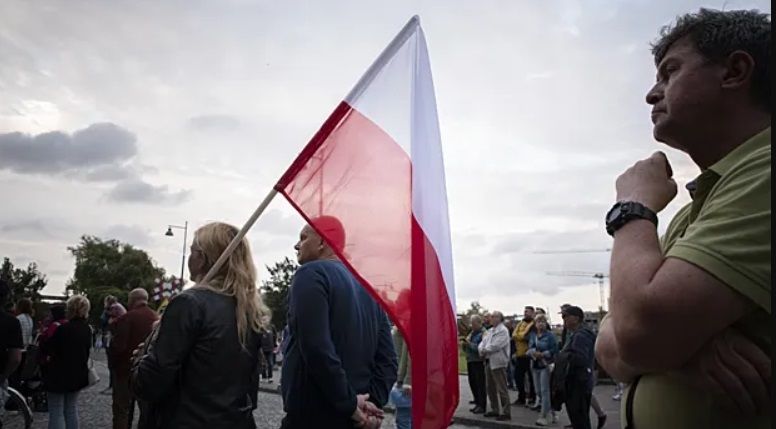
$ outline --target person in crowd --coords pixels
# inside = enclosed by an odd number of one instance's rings
[[[612,400],[615,401],[619,401],[621,400],[625,390],[626,385],[624,383],[620,382],[616,382],[615,387],[614,393],[612,396]]]
[[[402,336],[398,328],[394,327],[392,333],[394,343],[394,347],[398,357],[399,364],[396,384],[392,389],[390,393],[390,398],[396,408],[395,429],[411,429],[412,425],[412,411],[411,404],[412,400],[411,395],[412,390],[411,381],[411,362],[407,345]]]
[[[773,322],[771,316],[771,72],[772,58],[770,14],[754,10],[701,10],[683,15],[662,30],[652,49],[657,73],[656,82],[647,93],[646,102],[652,106],[653,137],[658,141],[688,154],[701,173],[685,187],[693,200],[674,215],[662,238],[658,239],[657,216],[678,194],[672,168],[662,151],[636,163],[616,179],[617,204],[607,215],[607,231],[614,236],[611,257],[611,310],[602,322],[596,354],[602,366],[614,379],[630,383],[623,405],[623,421],[637,428],[763,428],[772,426],[771,362]]]
[[[277,333],[270,321],[270,317],[266,316],[262,322],[261,339],[261,346],[263,355],[264,367],[263,365],[262,379],[272,383],[275,363],[275,351],[277,347]]]
[[[525,306],[523,318],[517,325],[512,335],[515,345],[516,350],[514,355],[515,371],[515,382],[518,393],[518,397],[513,404],[518,405],[525,405],[529,406],[535,399],[535,388],[531,374],[530,365],[530,359],[527,354],[529,337],[534,327],[533,319],[534,317],[534,308],[531,306]],[[529,379],[526,387],[526,376]]]
[[[475,414],[481,414],[486,412],[486,380],[484,359],[479,353],[479,344],[481,343],[485,330],[482,323],[482,319],[477,314],[470,317],[471,331],[467,337],[461,340],[466,355],[467,367],[467,377],[472,394],[474,407],[470,411]]]
[[[130,362],[132,353],[138,346],[151,332],[153,323],[158,319],[157,313],[148,306],[148,292],[140,287],[129,292],[127,306],[129,310],[124,314],[116,319],[113,325],[113,336],[108,351],[113,367],[112,373],[113,379],[112,401],[113,429],[125,429],[132,426],[132,411],[130,407],[133,402],[129,381],[130,377]]]
[[[491,314],[487,312],[483,314],[482,320],[483,318],[483,326],[486,331],[490,329],[492,327],[491,324]]]
[[[8,395],[8,379],[15,371],[20,364],[22,359],[22,350],[24,346],[22,336],[22,332],[19,320],[5,310],[11,298],[12,292],[10,287],[4,279],[0,278],[0,423],[5,410],[5,405]]]
[[[295,246],[300,266],[295,275],[289,293],[288,321],[289,331],[282,372],[281,384],[285,416],[282,423],[282,429],[321,427],[335,429],[359,426],[378,427],[382,420],[382,409],[396,380],[398,365],[387,316],[379,306],[353,276],[336,255],[344,249],[346,232],[337,218],[323,216],[313,220],[301,230],[299,240]],[[330,239],[327,243],[316,230]]]
[[[514,359],[510,359],[507,368],[507,382],[508,390],[516,390],[515,379],[516,379],[515,374],[515,363]],[[505,321],[505,325],[507,329],[510,336],[510,356],[514,356],[516,351],[516,345],[514,340],[512,337],[516,324],[515,320],[512,318],[507,318]]]
[[[66,300],[66,315],[68,322],[57,327],[52,336],[41,345],[42,352],[47,356],[47,364],[42,367],[43,385],[47,393],[49,416],[48,429],[79,429],[79,419],[77,407],[79,392],[88,386],[89,381],[88,374],[89,370],[88,365],[91,343],[91,333],[87,320],[89,313],[90,303],[84,295],[75,295]]]
[[[16,306],[17,319],[19,320],[22,330],[22,335],[24,347],[26,349],[28,345],[33,342],[35,337],[33,315],[33,308],[32,301],[27,298],[23,298],[17,301]]]
[[[53,337],[57,329],[63,324],[67,323],[66,308],[64,304],[54,304],[49,307],[50,316],[47,323],[44,326],[38,340],[40,344],[41,344]]]
[[[112,357],[107,351],[109,348],[113,333],[113,327],[116,320],[127,312],[125,308],[114,295],[109,295],[104,298],[103,305],[104,303],[103,312],[101,318],[101,322],[103,325],[103,346],[106,350],[109,375],[109,385],[100,393],[105,394],[111,394],[114,379],[113,368],[114,366]]]
[[[509,360],[509,333],[503,322],[504,318],[501,312],[496,311],[491,314],[491,328],[487,330],[478,347],[479,354],[485,359],[486,383],[489,398],[491,405],[491,411],[485,413],[484,417],[494,417],[502,421],[511,420],[511,412],[509,395],[507,387],[506,370]]]
[[[558,351],[558,346],[554,335],[549,329],[549,325],[545,314],[539,312],[534,320],[536,331],[531,334],[529,340],[529,347],[527,354],[531,360],[531,367],[537,394],[537,398],[538,406],[532,407],[535,409],[540,409],[540,416],[536,423],[539,426],[546,426],[557,421],[550,407],[550,364],[554,359]]]
[[[585,316],[581,308],[572,305],[565,308],[562,313],[564,325],[569,334],[565,345],[558,355],[558,360],[563,359],[568,363],[564,376],[565,392],[565,406],[573,429],[591,429],[589,413],[591,397],[593,388],[593,373],[595,334],[585,324],[584,320]]]
[[[150,416],[140,416],[149,427],[174,429],[179,428],[195,429],[206,428],[253,429],[255,425],[252,412],[256,408],[260,369],[259,365],[261,318],[268,312],[256,287],[256,271],[248,243],[245,237],[207,283],[203,283],[205,276],[239,231],[236,227],[220,222],[205,224],[195,232],[188,262],[191,279],[196,285],[176,295],[169,303],[162,316],[157,335],[152,347],[138,346],[149,351],[138,360],[132,372],[133,393],[148,405],[146,409]]]

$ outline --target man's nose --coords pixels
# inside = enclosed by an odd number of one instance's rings
[[[655,105],[663,98],[662,91],[658,89],[658,83],[650,89],[646,95],[646,102],[650,105]]]

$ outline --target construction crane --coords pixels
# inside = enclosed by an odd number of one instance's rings
[[[605,301],[604,292],[604,278],[609,278],[609,275],[599,272],[571,271],[552,271],[545,274],[552,275],[560,276],[577,277],[582,277],[593,278],[598,280],[599,291],[600,299],[599,312],[603,313],[604,305]]]

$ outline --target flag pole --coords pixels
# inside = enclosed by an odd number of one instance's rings
[[[385,65],[394,55],[414,32],[420,24],[420,19],[418,15],[414,15],[405,25],[389,44],[381,53],[360,79],[347,96],[345,100],[350,104],[360,97],[363,92],[376,77]]]
[[[205,284],[210,281],[233,252],[250,229],[267,208],[270,203],[279,192],[273,187],[251,216],[245,223],[238,233],[233,239],[204,277],[199,283]]]

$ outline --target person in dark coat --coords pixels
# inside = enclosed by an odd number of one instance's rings
[[[398,364],[389,322],[385,313],[336,256],[335,249],[341,252],[345,242],[344,230],[338,220],[332,217],[322,217],[311,221],[327,236],[340,238],[330,246],[309,224],[302,229],[299,242],[295,246],[300,267],[295,274],[289,294],[288,322],[290,333],[282,370],[281,386],[285,416],[281,425],[283,429],[378,427],[382,419],[382,409],[397,378]]]
[[[256,427],[252,412],[257,406],[261,348],[260,335],[262,317],[268,313],[256,288],[256,271],[248,242],[244,237],[210,281],[203,282],[205,276],[239,231],[236,227],[215,221],[202,227],[195,232],[188,262],[191,278],[197,285],[175,296],[165,310],[158,328],[158,334],[150,347],[138,346],[148,351],[137,363],[132,372],[131,384],[134,394],[144,403],[143,410],[152,414],[152,418],[141,417],[144,427],[171,429],[252,429]]]
[[[264,359],[263,360],[264,364],[262,374],[262,379],[272,383],[273,381],[273,375],[275,363],[274,354],[277,344],[277,333],[273,326],[270,323],[269,317],[268,316],[264,322],[265,328],[262,329],[261,334],[261,347]]]
[[[87,322],[90,306],[88,299],[82,295],[75,295],[68,299],[66,306],[68,322],[58,327],[50,339],[42,344],[42,349],[47,357],[47,362],[42,368],[43,384],[47,393],[49,414],[49,429],[79,429],[77,402],[79,392],[89,384],[88,375],[89,370],[88,365],[91,343],[91,330]]]
[[[115,320],[113,330],[113,336],[108,350],[109,358],[113,363],[113,388],[112,397],[113,429],[126,429],[132,426],[134,399],[131,394],[129,383],[131,354],[139,344],[145,340],[151,332],[152,326],[158,318],[157,313],[148,306],[148,292],[140,287],[131,291],[128,296],[128,311]]]
[[[590,429],[591,425],[589,416],[593,386],[594,347],[596,336],[584,323],[584,313],[581,308],[574,306],[568,306],[562,312],[564,326],[568,332],[567,342],[559,355],[559,360],[567,361],[565,383],[565,403],[568,416],[574,429]]]

